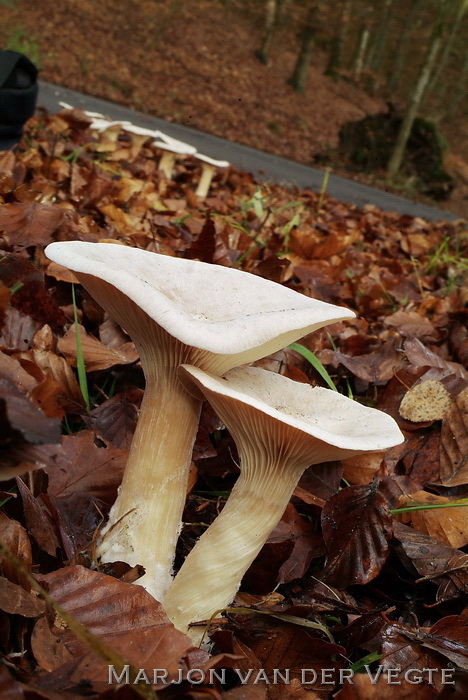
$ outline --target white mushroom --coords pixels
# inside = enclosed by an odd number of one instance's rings
[[[195,148],[187,144],[165,136],[163,140],[158,140],[154,141],[153,145],[164,151],[159,163],[159,169],[163,172],[167,179],[171,179],[173,172],[177,155],[192,155],[197,152]]]
[[[183,365],[179,370],[180,379],[195,396],[204,396],[211,404],[235,440],[241,461],[241,473],[223,510],[201,537],[188,556],[169,590],[164,602],[165,611],[176,627],[185,632],[191,622],[209,619],[214,613],[227,607],[233,599],[244,575],[280,519],[303,471],[310,465],[388,448],[403,442],[403,437],[394,419],[379,410],[366,407],[331,390],[307,385],[259,368],[236,368],[220,378],[194,367]],[[195,641],[199,641],[199,628],[193,628],[190,633]]]
[[[312,299],[275,283],[239,270],[161,255],[121,245],[75,242],[54,242],[46,248],[46,255],[55,262],[70,269],[95,299],[131,336],[139,352],[146,380],[146,390],[122,485],[97,549],[102,562],[121,561],[145,566],[146,573],[138,582],[161,601],[171,580],[171,567],[184,504],[193,443],[196,435],[201,402],[187,393],[178,380],[177,367],[184,363],[195,365],[208,371],[221,374],[234,366],[264,357],[318,328],[355,315],[352,311]]]
[[[196,192],[196,196],[203,200],[208,194],[212,179],[217,168],[224,168],[229,167],[230,163],[226,161],[216,160],[204,155],[197,153],[196,158],[202,162],[202,171]]]

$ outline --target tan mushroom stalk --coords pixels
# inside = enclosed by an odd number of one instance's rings
[[[296,382],[277,374],[258,368],[237,368],[218,378],[199,369],[185,365],[179,369],[181,379],[195,395],[203,395],[211,404],[232,435],[237,445],[241,462],[241,473],[223,510],[201,537],[185,561],[168,592],[164,602],[165,611],[177,628],[185,632],[191,622],[209,619],[216,611],[223,609],[232,602],[244,574],[281,518],[299,478],[308,466],[326,461],[336,460],[367,452],[382,450],[402,442],[403,437],[395,421],[385,413],[361,405],[331,390]],[[192,628],[189,632],[195,641],[199,641],[199,628]]]
[[[196,436],[201,401],[188,394],[177,379],[177,367],[185,362],[220,375],[235,366],[258,359],[278,350],[315,329],[354,315],[352,311],[315,300],[249,273],[200,262],[174,258],[120,245],[101,243],[66,242],[52,244],[46,248],[46,255],[55,262],[71,269],[83,285],[98,302],[130,335],[138,350],[146,380],[146,390],[122,485],[96,551],[103,562],[120,561],[144,566],[147,572],[138,582],[161,601],[171,580],[172,562],[184,504],[193,443]]]
[[[194,155],[196,152],[196,148],[161,134],[161,140],[155,140],[152,144],[163,151],[158,167],[160,171],[162,171],[167,179],[170,180],[173,174],[177,155]]]
[[[196,196],[200,199],[205,199],[208,194],[212,180],[217,168],[225,168],[230,166],[229,161],[216,160],[207,156],[197,153],[195,157],[202,162],[202,170],[199,182],[196,191]]]

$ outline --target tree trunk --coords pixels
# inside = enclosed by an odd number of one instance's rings
[[[438,63],[437,67],[427,88],[427,92],[433,91],[440,79],[445,68],[451,52],[455,38],[459,29],[465,13],[468,9],[468,0],[461,0],[455,17],[449,32],[448,37],[444,44]]]
[[[365,22],[361,27],[356,51],[352,67],[352,73],[355,80],[358,81],[360,77],[364,64],[364,60],[369,38],[370,32],[369,25]]]
[[[458,81],[452,96],[447,101],[445,98],[446,93],[449,86],[446,80],[443,84],[442,88],[438,96],[437,102],[438,106],[438,113],[432,119],[437,122],[450,116],[454,113],[460,102],[466,98],[468,77],[468,52],[466,52],[459,76]]]
[[[392,8],[393,0],[383,0],[383,6],[381,9],[381,16],[374,34],[374,39],[366,61],[367,66],[370,70],[375,72],[378,68],[384,55],[389,33],[390,18]]]
[[[438,25],[433,33],[425,59],[420,71],[419,77],[408,108],[399,130],[394,148],[387,167],[387,173],[389,177],[394,177],[400,168],[403,158],[407,142],[421,101],[426,87],[428,83],[433,65],[441,44],[441,26],[439,21]]]
[[[309,12],[302,34],[300,47],[296,62],[295,67],[291,76],[287,82],[298,92],[303,93],[306,79],[312,56],[316,29],[315,17],[316,19],[316,7],[312,7]]]
[[[267,0],[266,5],[266,15],[264,28],[264,32],[261,44],[259,48],[254,51],[255,55],[260,61],[266,65],[268,62],[268,58],[274,34],[280,23],[283,16],[284,10],[286,5],[289,0]]]
[[[342,67],[344,47],[345,46],[348,35],[350,20],[352,13],[352,4],[353,0],[344,0],[343,10],[342,10],[339,30],[335,35],[332,45],[329,59],[325,74],[336,77]]]
[[[406,18],[404,26],[400,36],[396,50],[393,68],[389,82],[389,90],[391,94],[396,90],[399,84],[406,57],[408,45],[414,28],[417,22],[417,18],[422,7],[426,4],[426,0],[415,0]]]

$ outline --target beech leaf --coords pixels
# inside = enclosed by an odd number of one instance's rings
[[[331,497],[322,510],[322,529],[327,549],[327,556],[321,580],[342,589],[349,585],[366,583],[378,575],[388,555],[388,541],[391,537],[391,518],[384,499],[377,489],[378,483],[376,479],[372,484],[352,486],[341,490],[338,494]]]

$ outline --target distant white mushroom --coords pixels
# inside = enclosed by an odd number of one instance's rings
[[[186,632],[191,622],[205,620],[231,603],[244,575],[280,519],[303,471],[310,465],[389,448],[402,442],[403,436],[393,418],[378,410],[366,407],[331,390],[300,383],[260,368],[244,367],[233,369],[220,378],[192,366],[183,365],[179,369],[180,379],[194,396],[207,398],[234,438],[239,452],[241,473],[223,510],[198,541],[186,559],[164,599],[165,612],[179,630]],[[194,641],[200,641],[200,627],[188,631]]]
[[[216,160],[207,156],[197,153],[196,158],[202,162],[202,173],[197,187],[196,194],[201,200],[205,199],[209,191],[212,179],[217,168],[224,168],[229,167],[230,163],[226,161]]]
[[[163,140],[156,140],[153,145],[164,151],[158,166],[159,170],[163,172],[167,179],[171,179],[175,164],[177,155],[192,155],[196,153],[196,149],[189,145],[174,139],[169,139],[166,135]]]

